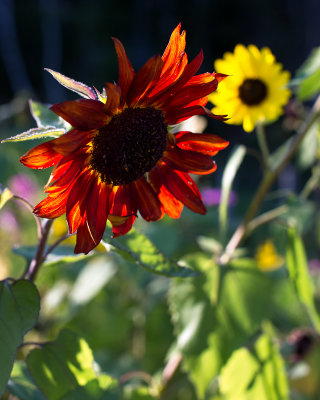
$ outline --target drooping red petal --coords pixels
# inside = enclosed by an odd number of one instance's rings
[[[128,92],[127,97],[127,103],[129,107],[135,105],[139,100],[146,90],[152,87],[153,82],[157,82],[159,78],[163,64],[162,58],[158,55],[150,58],[138,72],[135,77]]]
[[[110,190],[107,185],[103,183],[99,184],[96,182],[94,182],[88,195],[87,218],[87,222],[91,233],[96,243],[99,243],[102,237],[105,230],[106,224],[107,216],[109,212],[109,196]]]
[[[74,127],[80,130],[89,130],[98,129],[107,123],[110,118],[105,114],[104,110],[105,104],[99,101],[87,99],[78,99],[73,101],[67,101],[53,105],[50,109],[66,121],[70,123]]]
[[[62,215],[66,212],[66,203],[71,189],[74,182],[69,185],[69,186],[54,194],[50,195],[35,206],[33,212],[38,216],[44,218],[56,218]]]
[[[69,233],[74,233],[78,228],[80,224],[87,207],[86,201],[87,193],[92,183],[92,177],[89,171],[85,170],[78,176],[75,183],[70,191],[67,201],[66,206],[66,216],[69,228]]]
[[[20,158],[20,162],[26,166],[33,169],[42,169],[46,168],[51,167],[56,164],[62,159],[62,155],[56,152],[53,148],[52,144],[52,140],[45,143],[39,145],[31,149]]]
[[[183,203],[176,199],[166,188],[162,183],[159,177],[158,173],[157,168],[155,168],[147,174],[149,174],[150,183],[156,192],[161,203],[164,211],[169,217],[176,219],[180,217],[182,210],[184,206]]]
[[[190,132],[184,131],[180,131],[175,136],[176,144],[180,149],[184,150],[188,150],[202,153],[203,154],[211,156],[215,155],[218,151],[222,150],[228,146],[229,142],[223,139],[216,135],[212,134],[195,134]]]
[[[180,171],[174,170],[168,166],[163,162],[158,162],[157,167],[158,172],[161,180],[166,187],[169,192],[190,209],[195,212],[202,214],[206,214],[206,209],[202,201],[201,195],[196,185],[187,173]]]
[[[126,217],[131,215],[135,215],[137,211],[137,206],[131,189],[131,185],[121,185],[123,186],[114,187],[112,195],[110,195],[109,200],[111,201],[109,214],[116,216]]]
[[[109,214],[108,218],[112,224],[113,234],[113,238],[118,237],[127,233],[130,231],[135,221],[136,216],[134,215],[128,217],[118,217],[110,216]],[[120,223],[120,218],[121,218],[121,222]]]
[[[134,70],[126,54],[124,47],[118,39],[114,38],[113,39],[117,55],[119,67],[119,74],[118,85],[121,89],[122,94],[122,98],[125,99],[130,86],[134,78],[135,74]]]
[[[87,219],[86,214],[85,212],[84,214],[79,225],[77,232],[77,239],[75,249],[74,251],[76,254],[81,253],[87,254],[99,244],[95,242],[93,238],[87,223]]]
[[[73,156],[74,157],[68,156],[64,157],[60,162],[61,164],[57,166],[53,172],[49,182],[47,184],[45,190],[46,193],[53,193],[68,185],[77,178],[77,177],[82,171],[85,166],[86,155],[81,153]],[[65,163],[61,162],[65,160]]]
[[[178,148],[169,149],[164,152],[163,157],[166,163],[174,169],[182,171],[196,174],[201,175],[205,175],[214,172],[217,168],[215,163],[210,156],[205,155],[192,151],[182,150]]]
[[[136,198],[137,206],[140,213],[143,218],[148,221],[156,221],[162,218],[164,214],[162,209],[161,204],[156,194],[144,177],[143,177],[138,180],[132,183],[134,190],[134,194]]]

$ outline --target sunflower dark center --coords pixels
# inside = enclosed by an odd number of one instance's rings
[[[267,87],[264,82],[259,79],[246,79],[242,84],[239,89],[239,95],[242,102],[250,106],[258,105],[259,104],[266,98],[267,94]]]
[[[167,129],[162,112],[151,107],[146,108],[127,108],[121,113],[114,116],[108,124],[99,129],[99,133],[95,137],[93,141],[93,148],[91,162],[92,168],[99,172],[102,180],[110,184],[117,185],[127,184],[139,178],[145,173],[151,170],[162,156],[166,147],[167,133]]]

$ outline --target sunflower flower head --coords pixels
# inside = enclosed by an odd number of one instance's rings
[[[179,218],[184,205],[196,213],[204,214],[206,210],[199,191],[189,173],[202,175],[211,173],[217,168],[212,158],[229,143],[213,134],[198,134],[187,131],[170,131],[172,125],[176,125],[195,115],[204,115],[224,121],[225,116],[214,115],[205,107],[209,94],[216,90],[218,84],[225,76],[221,74],[210,73],[196,74],[202,64],[203,56],[202,52],[189,64],[185,48],[185,32],[180,32],[179,24],[172,34],[164,54],[150,58],[139,71],[135,72],[120,41],[113,38],[119,65],[119,78],[117,83],[107,83],[102,93],[51,70],[47,70],[62,84],[84,98],[53,105],[50,109],[70,124],[72,129],[59,137],[29,150],[20,160],[27,167],[39,169],[54,167],[45,189],[48,196],[35,207],[34,211],[39,217],[54,218],[66,214],[70,233],[77,233],[75,252],[87,253],[99,244],[104,232],[107,219],[111,222],[114,237],[127,233],[131,228],[138,213],[147,221],[157,221],[166,214],[173,218]]]
[[[221,71],[230,76],[220,85],[218,90],[210,95],[209,99],[214,105],[213,112],[227,114],[229,118],[226,122],[230,124],[243,125],[243,129],[247,132],[251,132],[258,123],[267,123],[275,120],[283,113],[283,106],[287,103],[290,96],[290,92],[286,86],[290,78],[289,71],[282,71],[282,65],[276,62],[276,60],[270,49],[265,47],[260,50],[254,45],[250,45],[247,47],[239,43],[235,48],[233,53],[228,52],[224,54],[223,58],[215,61],[215,68],[217,72]]]

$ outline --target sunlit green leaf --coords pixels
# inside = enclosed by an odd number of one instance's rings
[[[94,400],[120,400],[119,394],[117,388],[117,383],[114,379],[109,376],[104,374],[95,379],[90,381],[83,386],[79,386],[75,389],[63,396],[60,400],[79,400],[83,399]]]
[[[0,347],[0,395],[4,390],[6,385],[14,362],[17,348],[23,341],[23,337],[36,323],[38,319],[40,304],[39,295],[34,285],[30,281],[24,280],[18,280],[11,284],[7,281],[0,281]]]
[[[319,123],[314,123],[310,128],[299,148],[298,157],[298,163],[301,168],[306,169],[310,168],[315,162],[318,158],[319,144],[318,146],[319,141],[318,137],[319,133]]]
[[[59,83],[68,89],[75,92],[85,98],[90,99],[96,99],[96,95],[93,89],[82,83],[74,80],[71,78],[67,77],[60,73],[47,68],[44,69],[49,72]]]
[[[125,235],[111,240],[111,234],[109,229],[107,229],[102,242],[105,246],[107,250],[115,252],[127,260],[137,264],[150,272],[166,276],[178,276],[183,277],[192,276],[196,273],[190,269],[179,265],[162,254],[162,252],[144,235],[133,228],[132,228],[130,232]]]
[[[313,50],[308,58],[304,63],[299,69],[294,80],[294,84],[298,85],[298,96],[301,101],[304,101],[309,99],[316,95],[320,90],[320,47],[313,49]]]
[[[242,347],[234,352],[223,369],[219,378],[220,386],[220,391],[224,400],[289,400],[288,391],[288,385],[283,360],[277,348],[268,333],[264,333],[256,341],[253,350],[246,347]]]
[[[306,307],[311,320],[318,332],[320,332],[320,318],[315,306],[314,299],[314,288],[309,274],[307,261],[303,243],[297,231],[293,226],[288,229],[286,256],[286,260],[290,278],[294,286],[301,303]]]
[[[199,398],[203,398],[210,383],[218,374],[221,368],[235,349],[245,343],[257,329],[263,318],[267,316],[270,310],[268,306],[271,289],[269,278],[258,270],[253,260],[247,259],[234,260],[230,265],[221,267],[215,264],[211,257],[199,253],[187,258],[185,262],[201,273],[199,276],[185,280],[177,279],[172,282],[169,299],[172,316],[177,336],[177,346],[183,354],[183,364],[196,388]]]
[[[315,71],[312,75],[302,81],[299,87],[298,92],[298,96],[301,101],[305,101],[310,99],[319,93],[320,89],[320,67],[319,69]]]
[[[69,330],[62,330],[56,341],[43,344],[41,348],[32,350],[27,358],[27,364],[30,372],[37,385],[49,400],[57,400],[62,398],[70,392],[78,388],[78,386],[84,386],[96,379],[96,374],[93,368],[93,357],[92,352],[85,340]]]
[[[44,396],[36,386],[30,375],[24,362],[20,362],[16,361],[14,365],[7,387],[8,391],[13,395],[17,397],[21,400],[47,400]]]
[[[42,104],[36,101],[30,100],[29,104],[31,113],[37,124],[37,128],[44,128],[53,127],[58,128],[64,131],[71,129],[71,125],[56,114],[50,110],[49,105]]]
[[[66,132],[62,129],[58,129],[54,127],[51,127],[47,128],[34,128],[20,134],[5,139],[1,141],[1,143],[10,142],[26,141],[28,140],[41,139],[50,137],[51,138],[56,138],[60,136]]]
[[[223,238],[227,230],[228,218],[228,207],[232,185],[237,172],[243,160],[246,153],[246,147],[241,145],[234,150],[229,159],[224,169],[222,180],[222,186],[221,199],[219,207],[219,213],[220,227],[222,236]]]
[[[0,184],[0,210],[7,202],[8,201],[13,197],[13,195],[9,189],[5,187]]]

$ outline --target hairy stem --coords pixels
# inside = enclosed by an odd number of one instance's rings
[[[44,224],[42,228],[42,234],[38,243],[37,247],[36,252],[33,259],[31,261],[26,274],[29,280],[34,281],[38,271],[45,258],[44,253],[51,227],[53,223],[53,220],[47,220]]]
[[[265,131],[264,127],[265,126],[260,123],[258,123],[256,127],[256,130],[258,142],[261,152],[263,160],[264,166],[264,167],[267,171],[270,170],[270,162],[269,160],[270,154],[268,146],[265,135]]]
[[[42,227],[40,219],[33,213],[33,206],[29,201],[22,197],[17,195],[13,195],[13,198],[21,202],[30,210],[31,210],[32,214],[34,217],[37,225],[38,237],[40,239],[42,235]]]

